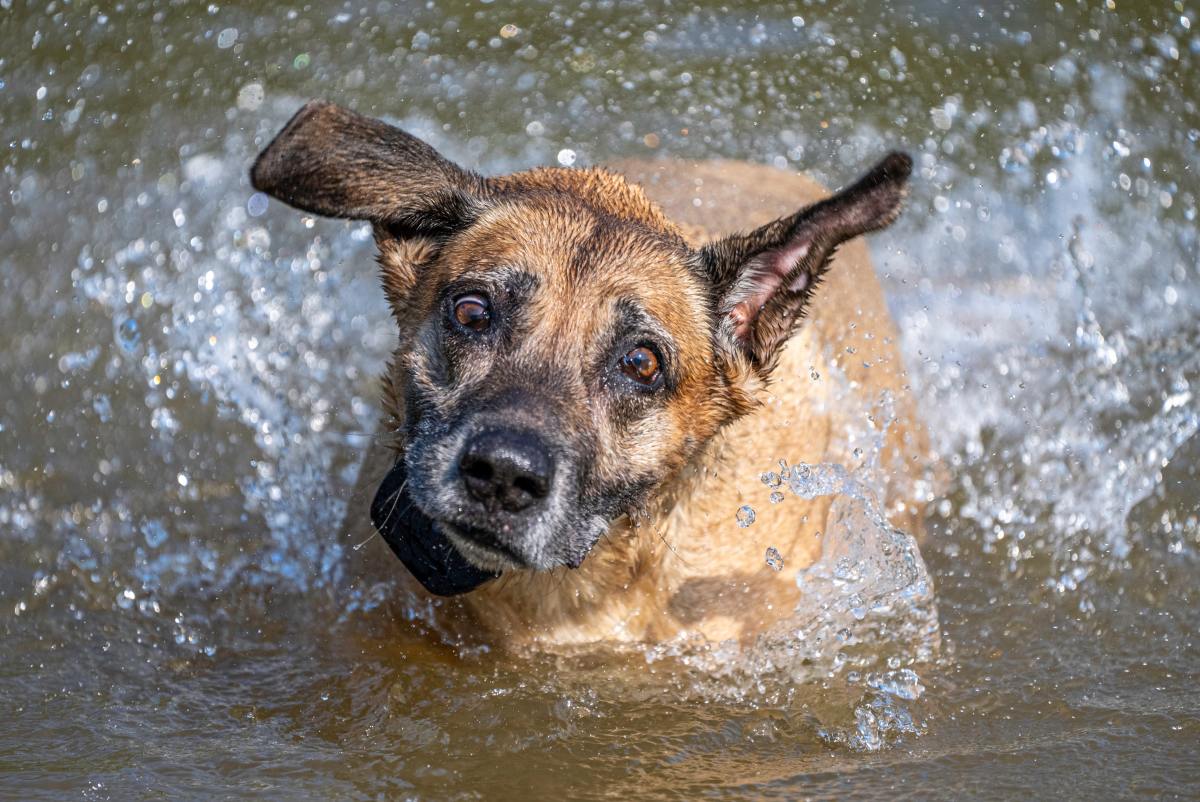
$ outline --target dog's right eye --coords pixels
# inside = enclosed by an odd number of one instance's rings
[[[481,333],[487,330],[491,324],[491,316],[490,305],[486,297],[476,294],[466,294],[455,300],[452,313],[455,321],[459,326],[472,332]]]

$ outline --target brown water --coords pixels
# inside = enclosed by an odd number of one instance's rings
[[[1200,401],[1200,247],[1195,226],[1200,158],[1200,11],[1194,3],[888,3],[581,5],[316,1],[269,13],[218,3],[50,3],[41,9],[0,1],[0,625],[0,798],[966,798],[1200,797]],[[838,184],[890,146],[917,154],[918,180],[906,218],[872,244],[949,480],[920,559],[894,573],[871,521],[851,521],[843,544],[854,578],[839,564],[803,575],[820,607],[781,652],[669,649],[624,655],[514,658],[444,644],[384,588],[355,596],[334,538],[374,416],[374,380],[393,336],[362,226],[310,220],[252,193],[244,173],[255,151],[305,98],[325,96],[401,123],[465,163],[488,170],[626,156],[736,157],[801,169]],[[790,455],[763,453],[763,471]]]

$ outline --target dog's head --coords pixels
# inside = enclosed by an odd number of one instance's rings
[[[552,168],[487,179],[448,162],[430,146],[396,128],[328,103],[312,102],[300,110],[252,167],[253,186],[307,212],[372,222],[386,294],[401,335],[386,381],[388,411],[398,457],[372,508],[376,525],[417,576],[434,593],[463,592],[503,570],[578,566],[616,517],[634,513],[726,424],[749,411],[840,242],[891,223],[899,212],[912,162],[892,153],[851,188],[757,230],[693,248],[639,189],[608,171]]]

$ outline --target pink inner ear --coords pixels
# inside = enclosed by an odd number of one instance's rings
[[[787,277],[807,254],[811,244],[804,239],[780,249],[765,252],[756,257],[746,268],[743,299],[736,303],[728,313],[733,325],[733,335],[741,341],[748,338],[755,319],[761,310],[780,289]],[[811,276],[806,272],[801,272],[788,287],[789,292],[800,292],[808,286]]]

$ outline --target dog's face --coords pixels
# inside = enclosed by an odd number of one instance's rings
[[[639,190],[614,174],[593,170],[544,169],[489,180],[462,170],[404,132],[330,104],[312,103],[301,110],[259,158],[251,175],[255,186],[309,212],[370,220],[374,225],[384,288],[401,333],[386,381],[386,403],[397,452],[396,466],[381,488],[372,512],[377,525],[416,576],[435,593],[462,593],[504,570],[577,567],[616,518],[637,511],[726,424],[751,410],[783,343],[794,330],[836,246],[848,238],[890,223],[898,212],[911,163],[894,153],[851,189],[763,228],[694,250]]]
[[[413,252],[383,232],[380,243],[386,281],[405,332],[390,378],[404,440],[404,458],[412,503],[439,524],[454,547],[474,565],[495,570],[578,565],[615,517],[637,506],[716,421],[711,401],[717,388],[709,344],[709,305],[703,285],[689,270],[689,252],[678,239],[634,221],[620,220],[568,196],[517,191],[492,202],[458,234],[424,253],[427,261],[396,270]]]

